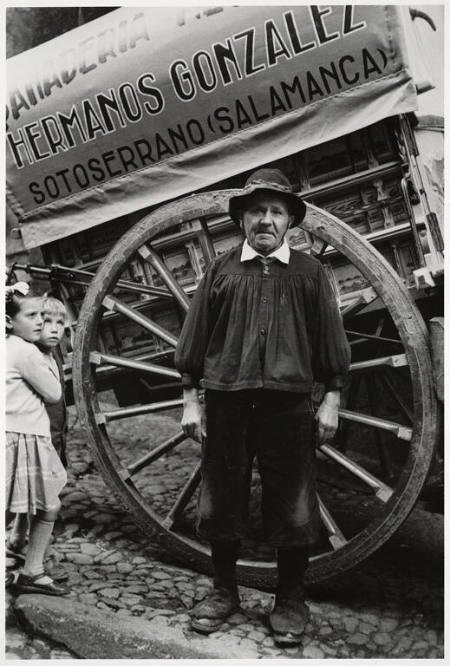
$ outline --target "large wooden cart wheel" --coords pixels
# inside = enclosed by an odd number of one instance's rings
[[[183,316],[189,306],[189,295],[169,270],[158,248],[164,238],[176,237],[174,231],[186,233],[186,222],[197,221],[196,241],[202,250],[205,266],[214,257],[216,240],[207,224],[216,217],[226,215],[230,190],[196,195],[168,204],[149,214],[125,234],[107,256],[89,287],[80,313],[74,347],[73,380],[79,417],[87,432],[99,470],[146,533],[154,533],[176,559],[201,571],[211,572],[208,544],[198,542],[193,526],[199,482],[199,445],[186,439],[174,419],[169,434],[160,425],[172,409],[178,419],[182,402],[178,375],[173,365],[173,353]],[[303,227],[318,240],[340,252],[371,285],[360,297],[343,306],[343,314],[352,348],[351,381],[345,393],[346,405],[341,411],[341,427],[334,443],[318,450],[319,494],[324,537],[311,559],[308,575],[310,582],[325,579],[357,564],[383,544],[408,516],[426,479],[436,438],[437,410],[432,381],[426,327],[400,278],[381,255],[358,234],[328,213],[309,204]],[[159,351],[135,356],[110,354],[99,342],[98,331],[113,317],[127,321],[135,327],[135,340],[150,333],[162,345]],[[104,407],[98,385],[105,367],[130,373],[148,387],[148,402],[123,408]],[[256,536],[237,565],[239,578],[242,583],[268,589],[275,583],[275,566],[271,552],[258,545]],[[358,324],[355,312],[376,297],[382,299],[384,306],[382,321]],[[143,419],[147,434],[122,451],[122,445],[131,419]],[[144,262],[159,281],[138,282],[127,268],[137,259]],[[379,413],[380,395],[387,396],[389,414]],[[161,306],[171,329],[161,326]]]

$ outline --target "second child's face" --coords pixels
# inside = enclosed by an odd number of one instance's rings
[[[38,344],[47,349],[51,349],[57,346],[60,342],[64,333],[65,320],[63,315],[53,314],[48,314],[44,312],[43,315],[43,325]]]

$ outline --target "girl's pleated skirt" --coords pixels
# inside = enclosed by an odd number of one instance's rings
[[[6,476],[6,500],[5,509],[13,513],[28,513],[35,514],[38,510],[49,511],[56,510],[60,506],[59,495],[67,480],[67,474],[49,437],[23,433],[6,432],[6,450],[5,454]]]

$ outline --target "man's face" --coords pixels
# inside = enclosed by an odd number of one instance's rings
[[[43,325],[39,340],[39,345],[47,349],[51,349],[57,346],[61,340],[64,333],[65,319],[63,315],[52,313],[47,313],[43,312]]]
[[[278,248],[282,243],[285,235],[290,225],[293,221],[293,216],[289,214],[289,210],[285,198],[270,194],[266,194],[261,192],[251,196],[242,215],[241,225],[250,246],[256,251],[261,254],[266,255]]]

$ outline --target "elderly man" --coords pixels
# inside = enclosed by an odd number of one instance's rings
[[[185,320],[174,362],[182,375],[184,394],[183,431],[202,444],[202,481],[198,511],[197,533],[211,543],[215,585],[211,593],[192,610],[192,628],[205,634],[214,631],[240,606],[235,574],[240,542],[245,533],[252,462],[257,457],[262,487],[262,511],[266,537],[277,550],[278,580],[274,608],[268,619],[276,642],[284,646],[300,642],[309,614],[304,601],[304,576],[308,561],[308,549],[317,539],[321,528],[314,473],[314,438],[316,429],[319,442],[327,441],[336,432],[341,391],[349,365],[349,349],[335,297],[320,262],[306,253],[290,249],[285,237],[289,228],[302,222],[306,209],[304,202],[294,194],[287,178],[277,169],[261,169],[250,176],[240,194],[229,199],[229,214],[245,235],[244,244],[214,259],[200,283]],[[311,399],[313,380],[326,385],[323,400],[314,417]],[[199,386],[205,387],[205,414],[199,399]]]

